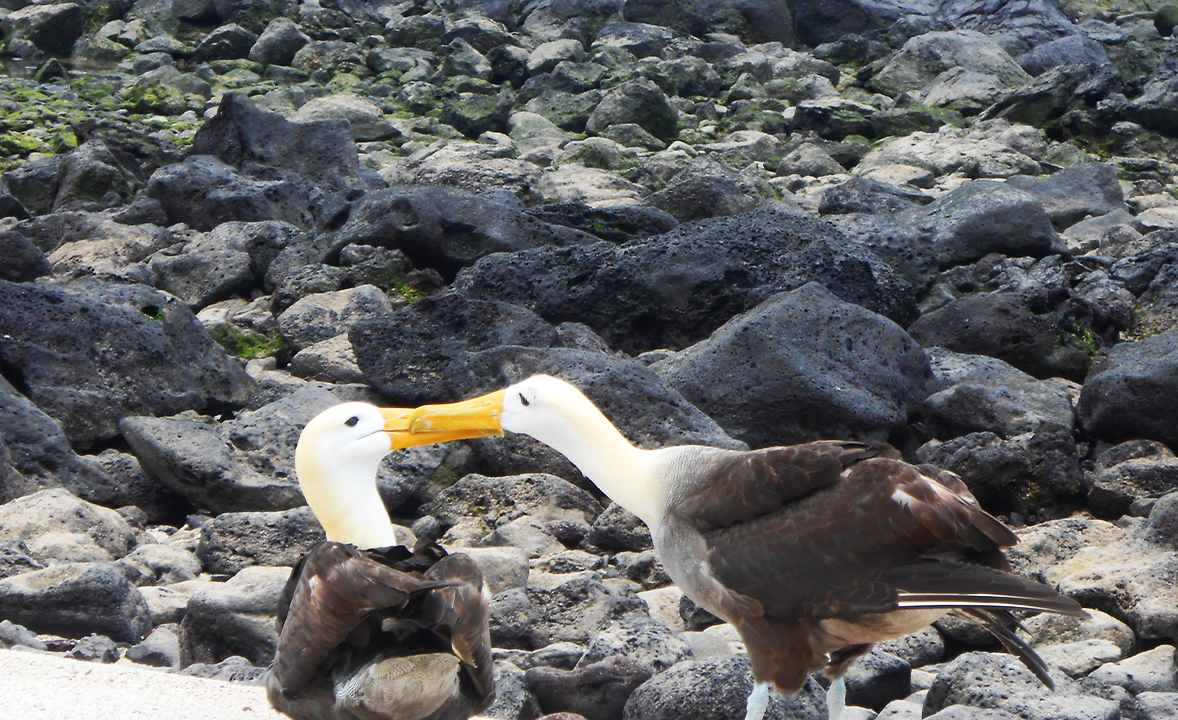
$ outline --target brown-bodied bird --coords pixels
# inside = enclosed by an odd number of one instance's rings
[[[265,683],[270,701],[275,708],[298,720],[463,720],[489,706],[494,697],[493,670],[487,618],[490,596],[479,569],[467,555],[449,554],[433,543],[418,542],[413,550],[398,544],[396,533],[377,491],[376,480],[379,463],[392,449],[448,439],[446,434],[410,436],[406,431],[409,411],[377,408],[363,403],[346,403],[326,410],[306,425],[296,449],[296,469],[303,494],[328,536],[296,565],[279,601],[279,644]]]
[[[798,691],[810,673],[821,670],[834,679],[826,701],[833,719],[843,712],[845,693],[843,676],[852,662],[877,642],[909,634],[952,612],[983,624],[1048,687],[1053,687],[1044,662],[1016,633],[1020,625],[1011,610],[1037,610],[1085,617],[1080,605],[1044,585],[1012,574],[1001,548],[1017,543],[1016,535],[981,508],[960,478],[950,472],[903,462],[898,452],[887,444],[831,441],[742,452],[693,445],[650,450],[635,448],[577,387],[541,374],[472,401],[420,407],[411,416],[410,433],[483,436],[508,431],[527,434],[559,451],[614,501],[639,517],[649,526],[656,551],[671,578],[690,599],[734,626],[748,649],[756,684],[747,704],[746,720],[760,720],[766,710],[771,686],[786,694]]]

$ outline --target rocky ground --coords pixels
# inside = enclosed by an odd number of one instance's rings
[[[1178,6],[1150,0],[988,2],[961,0],[716,0],[707,3],[606,0],[306,0],[102,0],[59,4],[6,0],[0,19],[8,72],[0,82],[0,616],[0,645],[98,662],[138,663],[202,677],[251,681],[272,659],[275,599],[292,563],[323,536],[294,483],[293,448],[303,422],[342,399],[406,405],[463,398],[544,371],[581,385],[636,443],[755,447],[825,438],[887,439],[915,459],[958,471],[985,506],[1020,530],[1014,565],[1084,603],[1093,619],[1028,618],[1025,623],[1059,686],[1050,693],[985,635],[954,621],[878,648],[849,678],[853,719],[1173,720],[1178,710],[1178,250]],[[563,711],[598,720],[741,718],[751,677],[737,637],[670,587],[642,524],[598,494],[565,460],[527,438],[506,437],[398,451],[381,467],[380,490],[397,522],[475,556],[490,580],[500,698],[488,715],[523,720]],[[769,717],[824,718],[821,689],[814,681],[794,699],[774,701]]]

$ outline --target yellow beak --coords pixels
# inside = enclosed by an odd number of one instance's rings
[[[497,435],[503,435],[501,430],[485,430],[460,426],[414,429],[414,420],[423,409],[435,407],[446,408],[450,406],[427,406],[417,409],[391,408],[381,408],[380,411],[385,421],[384,432],[389,435],[393,450],[434,443],[441,443],[459,439]]]
[[[503,430],[500,422],[506,390],[499,390],[489,394],[465,401],[448,404],[422,406],[410,412],[408,432],[412,438],[420,438],[415,444],[446,441],[465,438],[503,436]]]

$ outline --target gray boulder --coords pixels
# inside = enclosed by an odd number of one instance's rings
[[[837,3],[826,0],[794,0],[791,7],[797,39],[812,47],[828,42],[836,41],[850,34],[867,35],[884,30],[905,16],[927,14],[928,4],[909,0],[841,0]]]
[[[124,569],[129,579],[138,586],[153,585],[161,586],[195,580],[202,568],[201,560],[192,552],[184,548],[165,544],[143,544],[117,562]]]
[[[1174,128],[1178,126],[1178,74],[1162,75],[1150,79],[1143,89],[1141,95],[1129,103],[1124,112],[1126,118],[1141,125],[1170,135],[1174,135]]]
[[[1163,644],[1148,651],[1142,652],[1120,661],[1103,665],[1088,675],[1091,680],[1106,685],[1114,685],[1122,687],[1134,694],[1145,692],[1178,692],[1178,651],[1175,646]]]
[[[1017,716],[1034,720],[1114,720],[1120,716],[1118,704],[1084,693],[1077,683],[1059,671],[1051,674],[1057,688],[1052,691],[1043,686],[1016,657],[1006,654],[971,652],[960,656],[946,665],[937,676],[925,699],[924,710],[933,714],[955,704],[965,706],[1006,711]]]
[[[1072,432],[1074,421],[1071,395],[1065,386],[1059,382],[1038,380],[997,358],[957,353],[942,347],[930,347],[927,352],[939,389],[924,400],[923,407],[927,430],[932,437],[944,440],[974,432],[991,432],[1008,439],[1026,432],[1053,431]]]
[[[1087,65],[1106,66],[1112,63],[1107,52],[1101,44],[1082,34],[1076,34],[1063,37],[1034,47],[1017,57],[1018,64],[1032,76],[1039,76],[1052,68],[1070,65]]]
[[[125,657],[132,662],[145,665],[178,669],[180,648],[177,625],[156,627],[139,643],[127,649]]]
[[[1139,522],[1119,540],[1085,547],[1042,573],[1047,581],[1086,606],[1099,609],[1129,624],[1142,640],[1161,639],[1178,641],[1178,593],[1171,580],[1178,571],[1178,557],[1174,552],[1178,535],[1178,493],[1171,493],[1156,501],[1148,518]]]
[[[250,60],[266,65],[290,65],[296,53],[311,40],[309,39],[292,20],[284,17],[277,17],[270,21],[249,50],[248,56]]]
[[[1164,445],[1155,441],[1135,440],[1119,444],[1103,452],[1097,459],[1088,496],[1088,506],[1096,516],[1114,520],[1127,513],[1135,502],[1150,497],[1156,497],[1178,490],[1178,458]]]
[[[480,258],[491,253],[511,252],[549,245],[558,246],[587,244],[598,240],[591,235],[565,227],[550,225],[526,214],[520,209],[457,188],[409,186],[400,186],[369,193],[352,208],[346,223],[329,237],[329,256],[349,244],[367,245],[401,250],[417,266],[432,267],[449,276]]]
[[[250,101],[233,93],[226,93],[214,117],[205,123],[194,138],[191,151],[193,155],[211,155],[247,174],[269,168],[293,182],[299,177],[328,192],[345,192],[355,189],[370,189],[384,185],[373,172],[362,168],[352,136],[345,124],[339,120],[292,123],[278,113],[263,109]],[[275,217],[257,219],[281,219]],[[241,220],[248,218],[227,218]]]
[[[1057,427],[1033,433],[1023,433],[1006,439],[989,432],[974,432],[942,442],[937,440],[930,441],[916,451],[920,461],[955,472],[962,477],[984,508],[993,513],[1006,513],[1014,511],[1033,519],[1066,515],[1082,504],[1082,479],[1074,441],[1070,432]]]
[[[423,507],[423,511],[436,517],[444,528],[474,517],[491,531],[524,516],[535,518],[546,531],[567,545],[576,546],[588,535],[591,525],[602,511],[600,504],[586,491],[558,477],[537,473],[525,475],[502,477],[487,477],[479,475],[468,475],[439,493],[437,497]]]
[[[283,566],[293,567],[301,557],[326,539],[323,529],[308,506],[279,512],[256,512],[222,513],[206,526],[198,551],[200,558],[208,572],[232,575],[251,565]]]
[[[979,32],[968,30],[951,30],[953,31],[925,33],[909,39],[871,80],[875,86],[889,93],[910,92],[921,90],[941,74],[954,68],[962,68],[993,77],[1002,87],[1017,87],[1031,78],[994,40]]]
[[[194,663],[215,664],[235,655],[246,658],[252,664],[264,667],[272,662],[278,639],[276,616],[278,601],[290,575],[290,569],[283,567],[250,567],[241,571],[224,583],[211,583],[191,596],[182,623],[180,665],[186,667]]]
[[[653,549],[653,543],[649,528],[635,515],[616,503],[611,503],[594,521],[587,540],[594,546],[608,550],[619,550],[639,552]]]
[[[525,688],[535,696],[541,711],[547,715],[553,713],[573,713],[588,720],[620,720],[627,700],[636,688],[651,677],[652,673],[648,666],[621,655],[612,655],[592,664],[572,670],[547,667],[538,667],[527,670],[524,676]]]
[[[504,345],[535,347],[552,347],[562,344],[554,327],[527,309],[505,302],[472,299],[458,294],[444,293],[412,304],[390,315],[358,324],[349,332],[359,365],[376,388],[399,403],[414,405],[464,399],[458,395],[466,389],[453,385],[452,370],[455,365],[461,365],[469,354]]]
[[[644,202],[666,212],[681,222],[706,218],[746,213],[767,204],[770,194],[757,179],[709,158],[705,157],[695,159],[672,177],[665,187],[650,194]]]
[[[754,447],[790,444],[828,438],[851,438],[882,441],[903,428],[932,388],[932,375],[924,352],[898,325],[859,306],[843,302],[815,282],[773,297],[716,330],[710,337],[651,367],[688,400],[717,420],[728,433]],[[738,381],[734,381],[732,368],[745,368]]]
[[[1064,243],[1054,228],[1040,201],[1029,194],[998,182],[982,180],[966,183],[923,208],[915,208],[891,215],[842,215],[837,218],[840,229],[848,235],[863,242],[917,287],[928,284],[937,270],[973,262],[993,252],[1019,257],[1030,256],[1038,257],[1065,251]]]
[[[79,499],[64,489],[49,489],[0,505],[0,538],[7,541],[18,540],[27,543],[31,553],[43,560],[74,561],[108,561],[122,557],[132,550],[137,542],[133,528],[115,511]]]
[[[0,280],[19,283],[28,282],[52,272],[51,267],[45,256],[28,238],[16,231],[9,230],[0,233],[0,254],[9,260],[0,269]]]
[[[184,241],[152,255],[148,264],[154,278],[153,285],[178,297],[195,310],[235,295],[248,296],[251,290],[260,288],[270,264],[280,251],[293,241],[301,231],[291,223],[275,221],[241,222],[229,221],[217,225],[206,233],[195,233]]]
[[[585,646],[601,630],[614,621],[633,614],[646,615],[646,604],[634,594],[635,586],[627,581],[615,579],[602,580],[596,572],[579,572],[542,577],[540,573],[532,573],[528,588],[508,590],[497,595],[491,601],[489,623],[493,644],[497,647],[529,649],[538,649],[556,642],[571,642]]]
[[[1123,192],[1117,179],[1117,170],[1110,165],[1102,163],[1089,163],[1064,169],[1044,178],[1025,176],[1015,176],[1006,180],[1006,184],[1027,192],[1042,202],[1055,227],[1062,229],[1070,226],[1090,216],[1100,216],[1116,210],[1125,210]]]
[[[967,295],[924,315],[909,327],[909,333],[924,347],[940,346],[956,352],[985,355],[998,358],[1031,375],[1040,378],[1063,377],[1079,382],[1083,381],[1099,351],[1117,340],[1118,330],[1100,307],[1068,291],[1060,292],[1041,287],[1031,287],[1022,291]]]
[[[218,158],[207,155],[194,155],[181,163],[165,166],[153,173],[147,184],[146,196],[157,201],[167,216],[169,223],[182,222],[197,230],[208,231],[223,223],[233,221],[254,222],[277,220],[305,228],[314,224],[316,209],[314,199],[316,192],[310,183],[296,179],[257,179],[244,175]]]
[[[198,63],[225,60],[241,59],[246,57],[257,40],[258,36],[246,29],[234,23],[228,23],[218,27],[203,38],[193,52],[193,60]]]
[[[393,309],[387,296],[379,289],[371,284],[332,292],[307,295],[297,301],[278,316],[277,321],[283,337],[297,351],[316,343],[328,340],[348,332],[350,328],[362,322],[378,322],[392,316]]]
[[[1167,401],[1174,391],[1173,386],[1178,380],[1178,353],[1173,352],[1178,343],[1178,331],[1172,330],[1143,339],[1116,345],[1104,356],[1098,357],[1084,383],[1078,406],[1078,416],[1082,428],[1092,436],[1112,442],[1143,438],[1161,441],[1172,447],[1178,445],[1178,418],[1174,414],[1173,405]]]
[[[121,203],[130,197],[138,182],[134,174],[123,167],[110,148],[100,138],[87,141],[65,154],[58,169],[55,183],[57,190],[54,200],[53,209],[84,208],[100,209]]]
[[[6,502],[46,488],[61,487],[84,500],[114,507],[129,504],[120,484],[106,473],[101,465],[88,458],[79,457],[71,447],[59,423],[37,408],[5,380],[0,377],[0,445],[11,472],[0,486],[0,502]]]
[[[622,50],[638,58],[656,56],[660,57],[676,35],[673,30],[653,24],[639,22],[613,21],[601,28],[594,39],[591,50]]]
[[[628,21],[672,28],[686,34],[702,37],[713,31],[737,35],[748,44],[778,42],[791,47],[795,40],[793,24],[788,14],[782,13],[775,3],[763,0],[727,0],[709,3],[646,2],[641,0],[627,0],[622,9],[622,17]]]
[[[667,140],[676,137],[678,129],[678,114],[661,89],[650,80],[640,79],[620,84],[606,94],[588,119],[585,130],[596,135],[611,126],[630,123],[636,124],[657,138]]]
[[[121,569],[115,563],[87,562],[64,564],[11,577],[0,580],[0,616],[30,628],[37,632],[79,637],[92,633],[102,634],[121,642],[138,642],[152,627],[147,605],[138,589],[126,579]]]
[[[623,716],[624,720],[739,720],[744,717],[747,698],[753,687],[750,662],[746,656],[683,662],[643,684],[629,697]],[[788,698],[772,692],[765,717],[769,720],[782,720],[786,718],[822,718],[826,712],[824,691],[812,677],[798,693]]]
[[[590,326],[615,349],[633,353],[662,348],[681,348],[701,340],[734,315],[756,306],[775,293],[793,289],[816,280],[837,296],[904,324],[916,316],[911,289],[862,245],[849,242],[832,224],[775,208],[765,208],[755,212],[683,225],[658,237],[619,247],[607,242],[572,248],[545,248],[484,258],[458,277],[453,288],[469,296],[503,300],[525,306],[550,321],[576,320]]]
[[[823,192],[819,208],[820,215],[865,214],[881,214],[894,213],[926,205],[933,201],[932,197],[915,188],[898,186],[867,178],[853,178]]]
[[[248,376],[212,341],[186,306],[171,296],[138,285],[110,285],[96,281],[78,281],[61,289],[39,288],[0,282],[0,327],[10,339],[0,346],[0,360],[21,373],[24,395],[59,422],[73,446],[83,448],[114,437],[118,420],[132,414],[169,414],[211,405],[244,403],[253,385]]]
[[[42,52],[48,54],[69,56],[75,41],[83,35],[85,18],[82,6],[74,3],[53,3],[49,4],[33,4],[13,11],[0,20],[0,31],[9,43],[19,39],[30,42]]]
[[[619,655],[649,668],[655,673],[663,672],[679,662],[694,659],[690,647],[669,628],[656,620],[646,616],[636,615],[613,623],[601,631],[591,642],[583,657],[578,661],[577,669],[586,669],[594,664]]]

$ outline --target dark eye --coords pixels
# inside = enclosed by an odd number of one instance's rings
[[[530,401],[521,393],[520,392],[519,396],[521,404],[526,407],[530,405]]]
[[[359,416],[353,416],[344,422],[349,427],[353,427],[357,425],[359,421]]]

